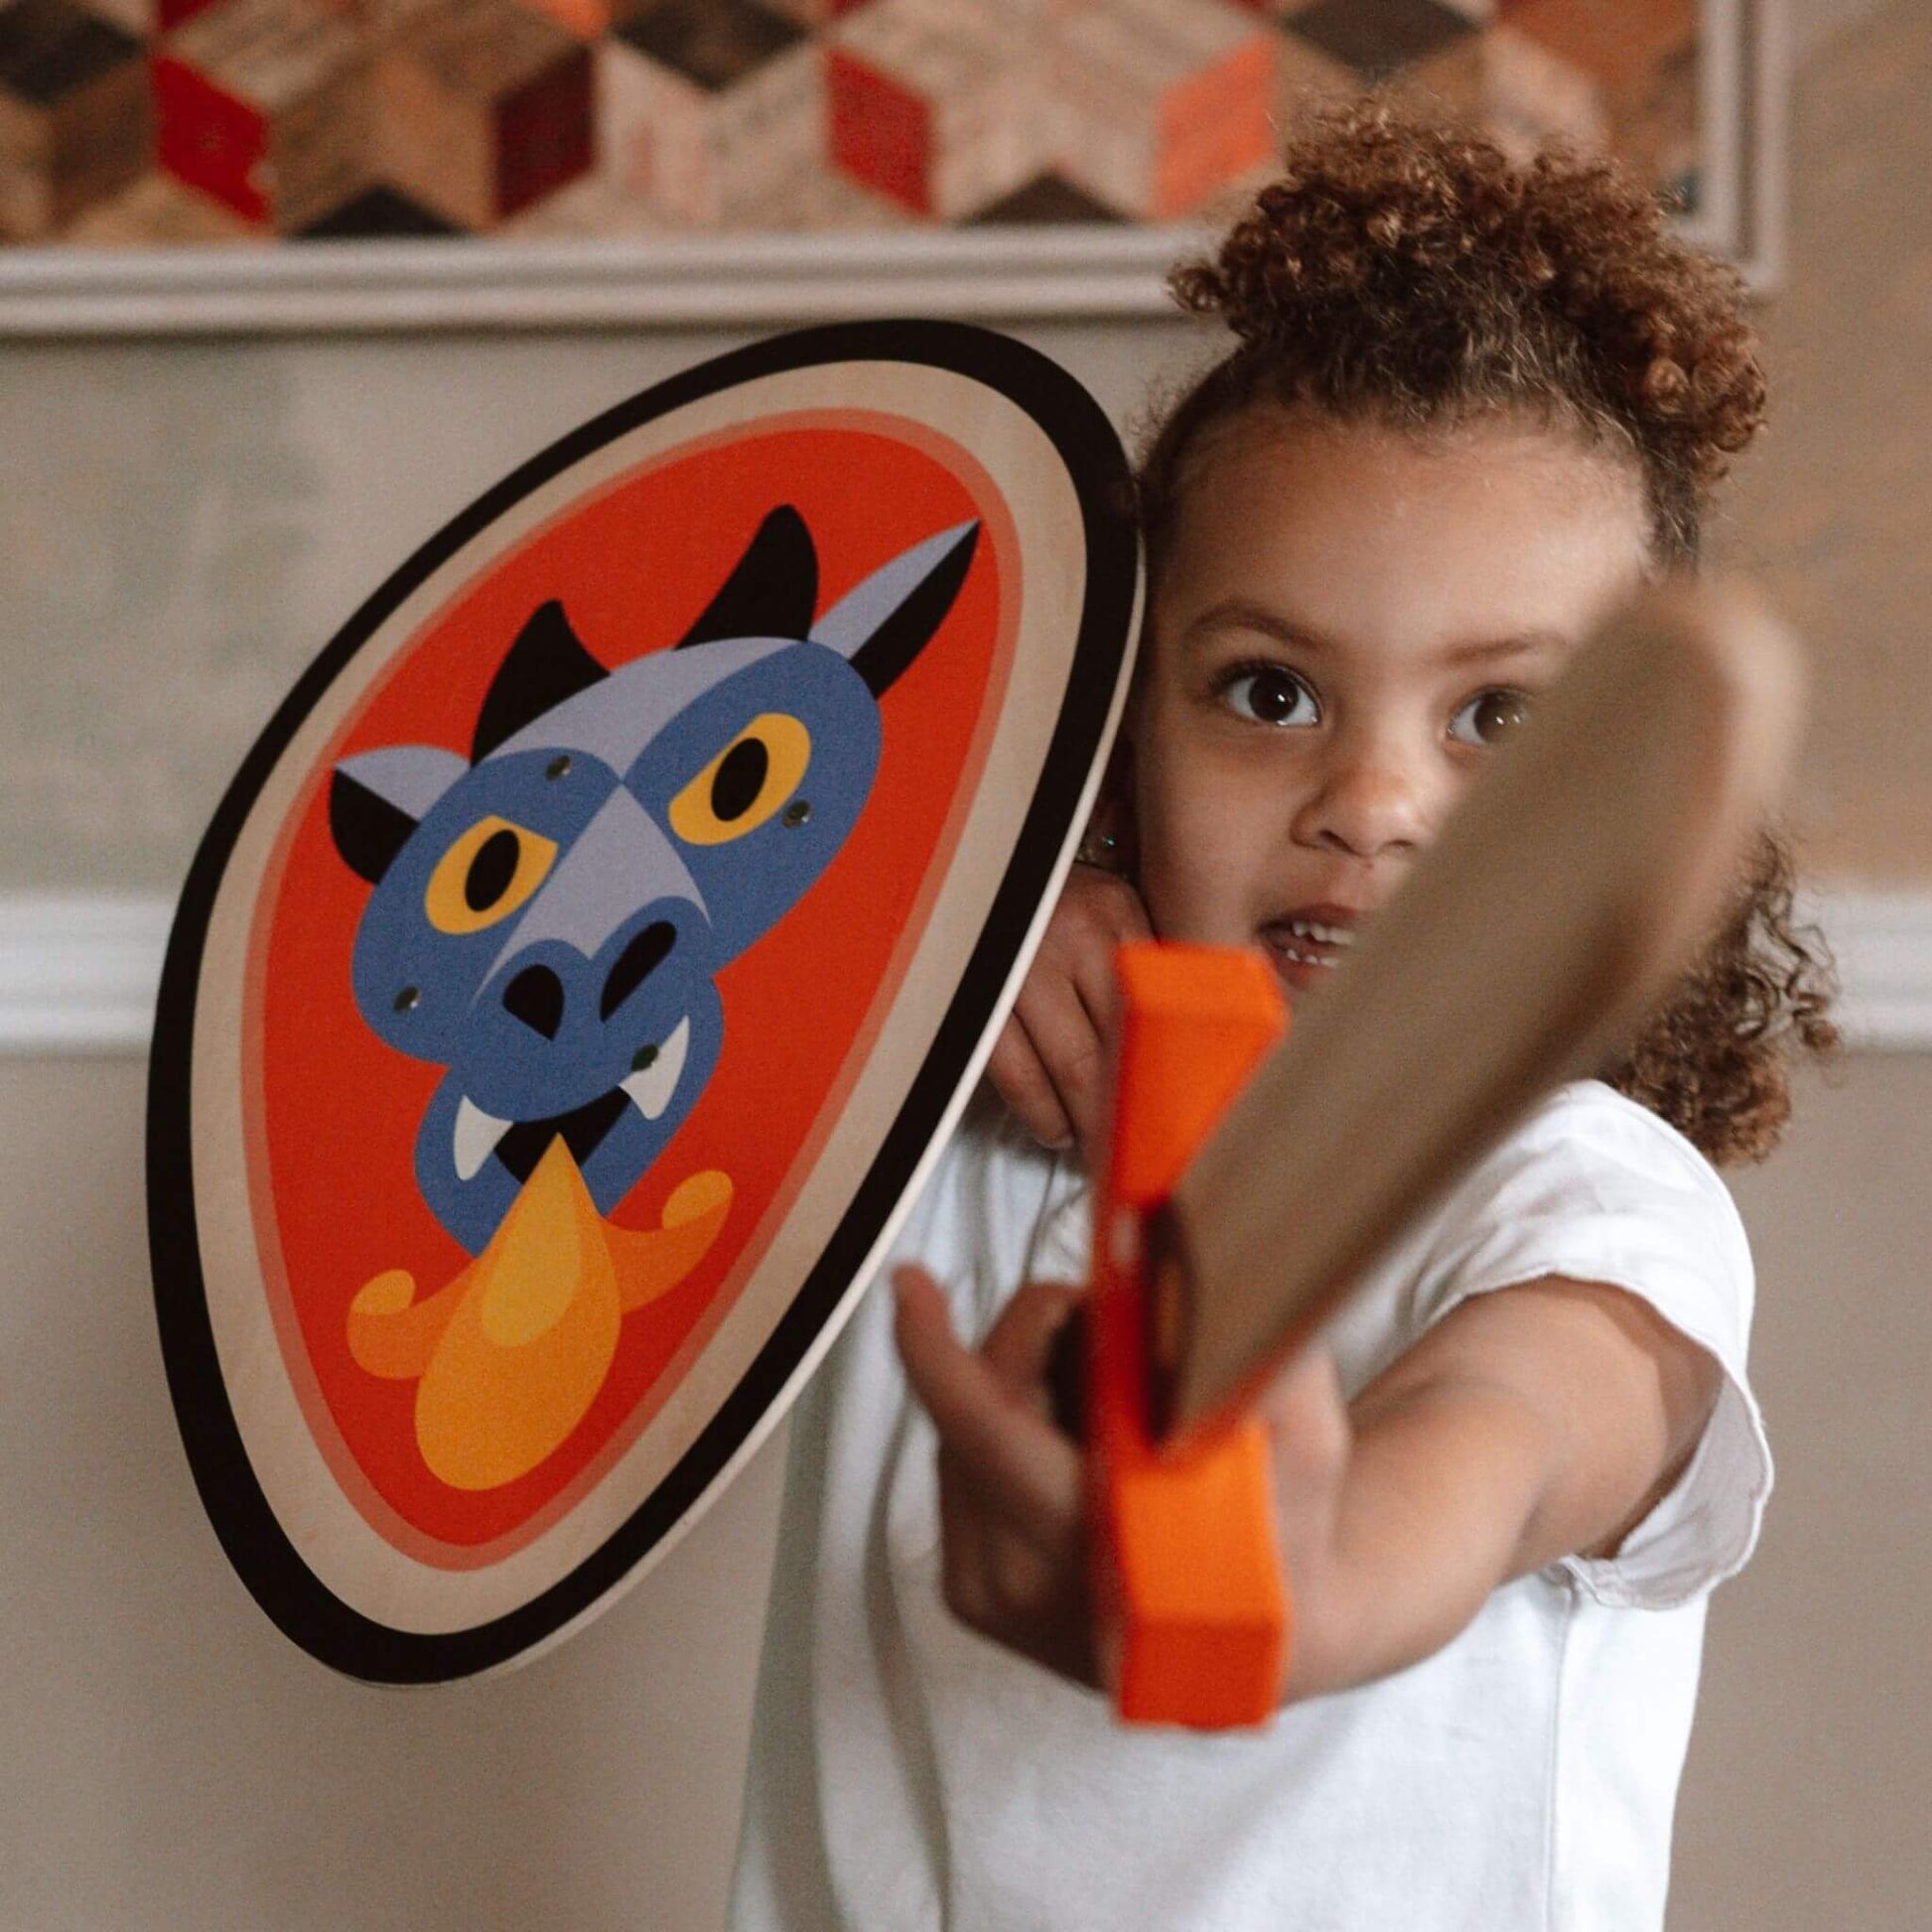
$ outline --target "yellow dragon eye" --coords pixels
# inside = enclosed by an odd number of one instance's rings
[[[688,844],[715,846],[741,837],[764,823],[793,794],[810,760],[810,737],[803,723],[789,715],[765,713],[757,717],[683,788],[668,807],[672,830]]]
[[[432,924],[445,933],[464,934],[479,931],[509,915],[528,900],[546,876],[559,849],[553,841],[492,814],[475,823],[450,846],[434,871],[425,892],[425,910]]]

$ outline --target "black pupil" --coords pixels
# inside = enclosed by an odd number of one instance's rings
[[[1525,720],[1525,707],[1517,696],[1505,692],[1491,692],[1478,702],[1474,718],[1475,729],[1479,738],[1488,741],[1504,735]]]
[[[729,822],[743,816],[756,802],[764,784],[769,764],[768,753],[762,740],[748,737],[734,745],[722,759],[714,776],[711,791],[712,811],[720,821]]]
[[[505,828],[492,833],[474,854],[465,879],[464,892],[466,902],[472,911],[481,912],[497,903],[515,877],[519,855],[519,839],[513,831]]]
[[[1259,672],[1254,675],[1250,696],[1251,709],[1258,718],[1271,723],[1280,722],[1294,712],[1300,689],[1293,679],[1281,672]]]

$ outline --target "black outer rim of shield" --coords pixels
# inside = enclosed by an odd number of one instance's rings
[[[1124,453],[1102,410],[1070,375],[1027,345],[970,325],[925,320],[839,324],[795,331],[725,353],[613,407],[525,463],[430,538],[365,601],[304,673],[247,755],[203,836],[179,901],[162,970],[148,1083],[146,1157],[151,1266],[166,1375],[191,1471],[220,1545],[262,1609],[294,1642],[331,1667],[369,1682],[425,1685],[493,1670],[549,1640],[615,1588],[703,1497],[763,1417],[836,1310],[933,1138],[1021,950],[1063,844],[1105,729],[1133,617],[1139,563]],[[668,1475],[593,1555],[519,1608],[462,1630],[429,1634],[395,1630],[354,1610],[320,1582],[288,1539],[256,1479],[219,1368],[207,1298],[193,1185],[192,1080],[196,998],[210,915],[228,861],[263,787],[316,703],[394,609],[436,570],[534,489],[631,429],[722,389],[775,373],[849,360],[891,360],[939,368],[985,384],[1027,412],[1051,441],[1077,492],[1088,563],[1080,629],[1060,715],[1015,850],[957,989],[880,1151],[824,1252],[739,1384]]]

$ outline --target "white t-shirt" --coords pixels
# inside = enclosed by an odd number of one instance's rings
[[[1610,1561],[1568,1560],[1497,1589],[1462,1634],[1423,1663],[1366,1687],[1289,1707],[1256,1731],[1221,1734],[1121,1727],[1102,1702],[958,1625],[940,1602],[933,1435],[907,1391],[892,1342],[890,1297],[870,1293],[795,1415],[731,1922],[738,1932],[1649,1932],[1663,1921],[1672,1810],[1697,1688],[1706,1592],[1747,1560],[1772,1478],[1744,1364],[1753,1289],[1747,1242],[1726,1190],[1683,1137],[1603,1084],[1583,1081],[1553,1096],[1367,1278],[1327,1334],[1351,1395],[1464,1298],[1553,1274],[1613,1285],[1639,1296],[1723,1364],[1724,1388],[1690,1467]],[[916,1204],[895,1252],[922,1260],[949,1289],[961,1329],[977,1335],[1022,1275],[1082,1277],[1085,1209],[1070,1175],[1017,1146],[961,1135]]]

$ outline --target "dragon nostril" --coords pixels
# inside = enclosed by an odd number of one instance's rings
[[[565,1001],[564,989],[556,973],[547,966],[533,965],[522,970],[507,983],[501,996],[501,1004],[508,1013],[546,1038],[555,1038],[562,1023]]]
[[[641,929],[626,943],[608,975],[600,1003],[601,1017],[608,1020],[670,952],[676,939],[675,927],[667,921],[658,920]]]

